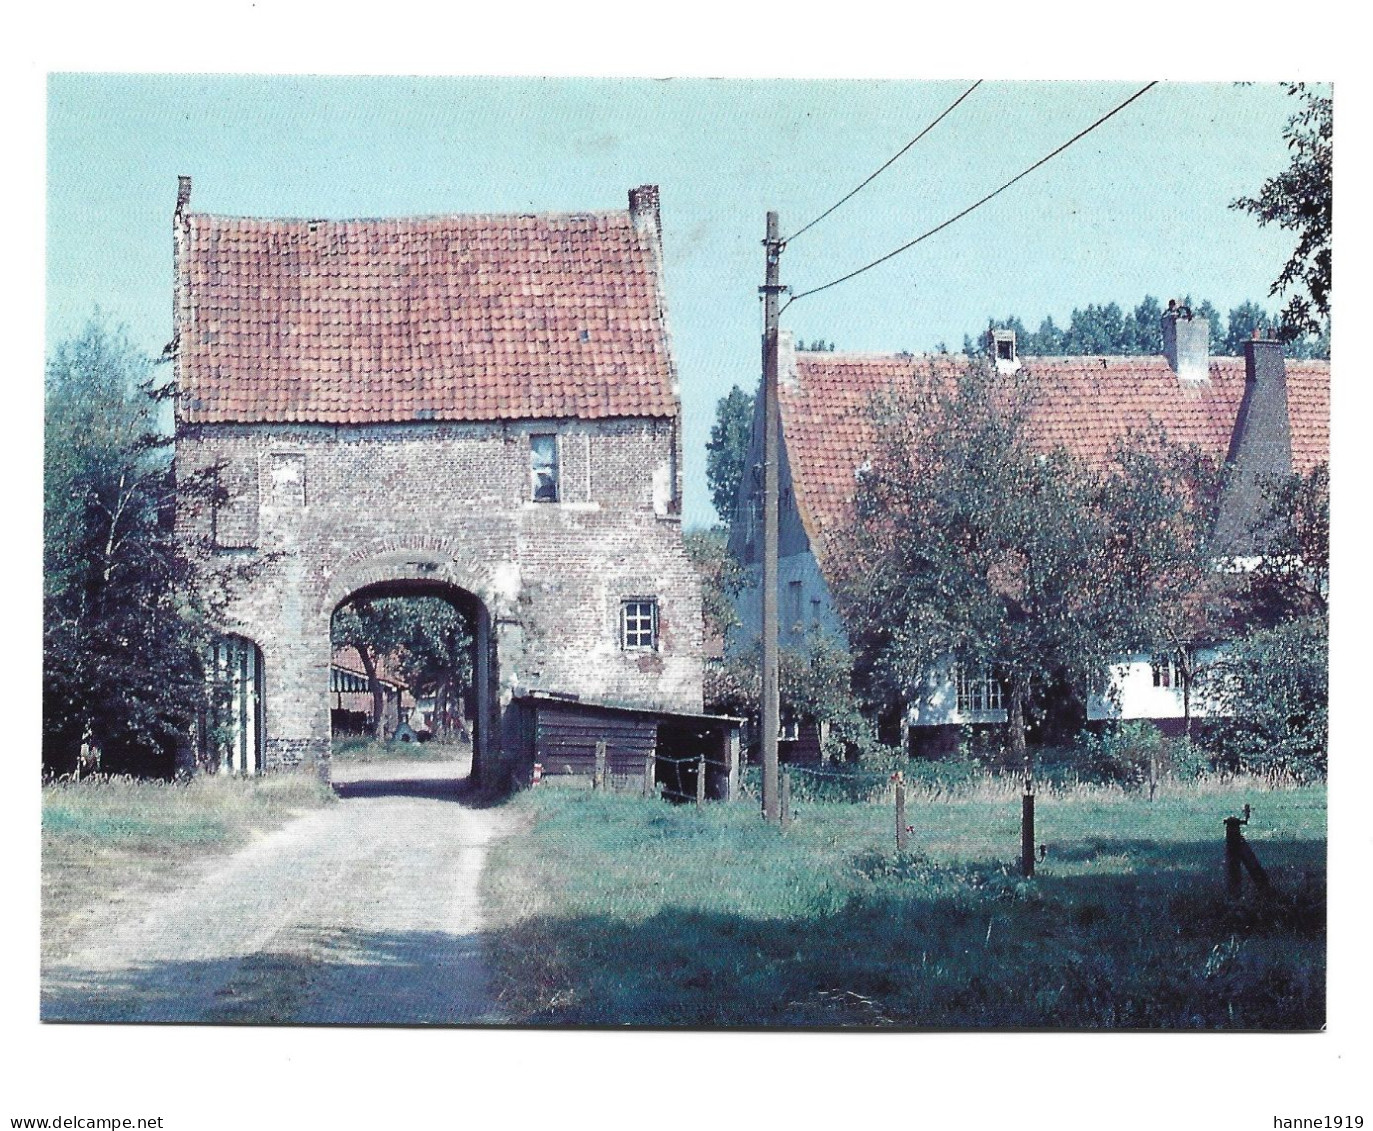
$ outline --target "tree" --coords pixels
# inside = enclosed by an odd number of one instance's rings
[[[1008,735],[1014,759],[1028,767],[1024,722],[1037,697],[1057,681],[1097,686],[1113,658],[1138,643],[1176,547],[1173,533],[1184,498],[1181,487],[1156,497],[1139,488],[1126,468],[1111,476],[1092,471],[1061,450],[1041,451],[1032,444],[1028,426],[1036,389],[1028,375],[1002,376],[984,363],[971,365],[957,379],[929,376],[874,403],[876,449],[857,485],[853,525],[842,537],[837,593],[861,674],[879,708],[902,702],[933,673],[953,663],[994,673],[1007,689]],[[1140,448],[1131,458],[1142,463],[1149,453]]]
[[[874,746],[870,727],[858,707],[852,684],[854,662],[852,654],[834,637],[818,629],[808,634],[803,646],[779,649],[779,703],[782,716],[803,723],[826,724],[823,752],[833,760],[844,760],[862,753]],[[760,716],[761,674],[761,642],[756,642],[751,649],[706,674],[706,702],[710,710],[756,719]]]
[[[1266,627],[1307,617],[1325,618],[1328,614],[1329,569],[1329,465],[1320,463],[1307,472],[1268,478],[1259,483],[1265,504],[1251,531],[1263,552],[1254,568],[1246,573],[1241,597],[1246,624]]]
[[[383,599],[375,600],[359,599],[342,606],[335,612],[331,624],[331,638],[334,645],[354,648],[357,652],[367,678],[372,707],[369,726],[373,740],[384,740],[385,700],[385,687],[379,676],[379,666],[384,658],[393,656],[398,650],[405,636],[405,628],[394,600]]]
[[[733,600],[743,587],[747,573],[728,548],[728,533],[726,528],[718,525],[707,530],[689,531],[683,535],[686,551],[697,571],[701,584],[703,619],[707,635],[723,640],[731,628],[740,624]]]
[[[1235,643],[1207,686],[1224,717],[1208,728],[1208,742],[1215,762],[1229,770],[1284,775],[1302,780],[1323,777],[1328,769],[1328,620],[1323,616],[1305,616],[1253,632]]]
[[[716,417],[707,446],[707,479],[714,508],[721,521],[727,524],[732,521],[737,492],[744,473],[754,409],[754,397],[735,386],[717,404]]]
[[[1184,736],[1191,744],[1193,696],[1209,672],[1208,649],[1226,636],[1234,609],[1233,580],[1217,568],[1211,539],[1224,481],[1222,468],[1194,447],[1171,444],[1160,429],[1130,432],[1116,447],[1104,478],[1104,495],[1114,539],[1140,542],[1117,560],[1135,562],[1136,572],[1119,578],[1135,598],[1128,618],[1138,626],[1132,650],[1172,659],[1183,697]],[[1157,766],[1151,758],[1149,784],[1156,782]]]
[[[469,619],[446,600],[434,596],[397,600],[400,620],[404,630],[398,658],[401,673],[418,697],[434,699],[433,733],[440,738],[450,738],[455,727],[469,741],[463,705],[465,695],[473,686],[472,654],[473,634]]]
[[[1331,246],[1333,131],[1333,97],[1303,83],[1288,84],[1287,92],[1300,106],[1288,120],[1284,132],[1291,158],[1287,169],[1264,182],[1257,197],[1242,197],[1231,203],[1231,207],[1255,214],[1261,227],[1272,223],[1298,234],[1297,246],[1269,290],[1270,295],[1292,294],[1282,312],[1284,338],[1320,332],[1329,316],[1331,281]]]
[[[213,475],[176,479],[165,438],[156,432],[152,361],[133,347],[122,330],[108,330],[97,316],[80,335],[57,346],[45,374],[43,764],[50,775],[73,772],[84,744],[105,772],[168,776],[189,749],[194,729],[213,696],[201,662],[234,573],[214,573],[177,538],[173,523],[175,498],[187,505],[213,502]]]
[[[1252,567],[1228,574],[1235,584],[1234,625],[1240,633],[1208,679],[1208,692],[1227,717],[1208,728],[1208,742],[1217,761],[1228,769],[1287,774],[1303,778],[1324,775],[1327,766],[1328,708],[1329,476],[1324,463],[1302,473],[1269,478],[1261,483],[1265,504],[1251,530],[1262,553]]]
[[[461,702],[472,684],[471,625],[453,605],[439,597],[384,597],[355,600],[337,610],[332,621],[333,644],[356,648],[368,680],[372,703],[370,727],[374,740],[383,740],[385,690],[378,673],[383,664],[389,664],[419,698],[435,698],[434,725],[438,737],[449,737],[454,723],[465,733]]]
[[[1014,315],[990,322],[995,327],[1016,330],[1018,353],[1026,357],[1063,355],[1156,356],[1163,352],[1161,317],[1162,307],[1157,299],[1148,294],[1131,312],[1125,313],[1114,303],[1074,309],[1068,330],[1061,330],[1049,316],[1044,318],[1036,332],[1027,332],[1021,319]],[[1256,327],[1270,332],[1275,321],[1259,305],[1248,301],[1230,311],[1228,325],[1223,332],[1219,312],[1205,299],[1193,309],[1208,322],[1213,354],[1239,356]],[[1288,356],[1295,358],[1329,358],[1329,322],[1316,334],[1286,334]],[[980,356],[986,349],[965,335],[964,352],[972,357]],[[1182,306],[1192,306],[1190,297],[1183,297]]]
[[[1113,355],[1127,352],[1132,343],[1132,335],[1127,328],[1124,314],[1116,303],[1112,302],[1101,307],[1091,303],[1084,309],[1073,311],[1070,325],[1065,334],[1064,353],[1082,355],[1086,354]]]

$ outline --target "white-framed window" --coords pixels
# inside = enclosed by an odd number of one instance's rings
[[[530,457],[532,492],[532,500],[536,502],[558,502],[560,497],[559,480],[558,440],[557,434],[536,434],[530,436]]]
[[[656,650],[658,643],[658,603],[656,598],[632,598],[621,601],[620,636],[622,649],[629,651]]]
[[[969,673],[960,665],[955,668],[957,699],[957,709],[960,714],[965,714],[999,710],[1003,707],[1002,689],[999,681],[991,677],[989,670],[985,668]]]

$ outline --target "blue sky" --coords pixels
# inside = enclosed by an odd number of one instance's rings
[[[128,327],[138,344],[157,353],[171,334],[171,215],[178,173],[194,176],[193,208],[222,214],[329,217],[623,208],[629,187],[650,181],[661,185],[669,311],[682,382],[687,522],[696,526],[713,520],[704,477],[704,448],[717,400],[735,383],[751,389],[758,379],[763,216],[779,210],[783,233],[794,232],[889,158],[966,88],[969,82],[91,75],[55,75],[48,83],[47,337],[49,344],[79,330],[96,306]],[[890,351],[956,347],[992,315],[1018,314],[1032,326],[1046,313],[1064,325],[1076,305],[1188,294],[1227,309],[1248,298],[1261,302],[1291,248],[1291,237],[1227,207],[1286,164],[1282,127],[1294,104],[1277,85],[1161,84],[1068,151],[980,210],[885,266],[791,307],[782,323],[803,338],[825,337],[843,348]],[[962,209],[1066,140],[1137,89],[1141,83],[988,81],[873,184],[785,251],[782,279],[801,291],[862,265]]]

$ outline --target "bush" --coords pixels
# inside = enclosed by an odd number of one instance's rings
[[[1079,772],[1088,781],[1119,784],[1127,788],[1139,788],[1150,780],[1152,766],[1156,772],[1164,760],[1164,737],[1155,726],[1147,722],[1132,721],[1111,725],[1100,734],[1084,731],[1079,737],[1076,749]]]
[[[1324,617],[1308,617],[1253,633],[1231,649],[1210,688],[1226,717],[1210,719],[1202,728],[1201,739],[1216,766],[1229,772],[1245,772],[1306,782],[1324,778],[1328,763],[1328,634]]]

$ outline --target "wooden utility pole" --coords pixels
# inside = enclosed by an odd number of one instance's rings
[[[763,350],[764,505],[762,587],[761,747],[763,763],[763,815],[769,823],[780,824],[778,738],[780,708],[778,673],[778,515],[780,424],[778,401],[778,358],[780,275],[780,257],[784,244],[780,237],[778,213],[768,211],[766,223],[766,281],[763,287],[765,319]]]

